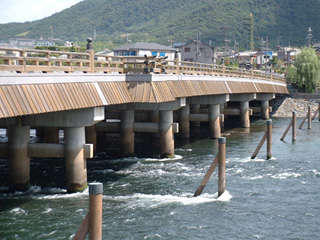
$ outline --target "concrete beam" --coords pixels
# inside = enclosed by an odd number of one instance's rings
[[[119,105],[119,109],[124,110],[138,110],[163,111],[169,111],[176,110],[186,105],[186,98],[179,98],[175,101],[158,103],[136,103],[124,104],[120,106]]]
[[[238,108],[226,108],[225,107],[224,112],[225,115],[234,116],[240,115],[240,109]],[[253,110],[251,109],[249,109],[249,115],[253,115]]]
[[[28,157],[49,158],[64,158],[65,156],[65,148],[64,144],[44,143],[28,143]],[[84,154],[84,158],[93,158],[93,144],[84,144],[83,146]]]
[[[187,98],[187,104],[221,104],[229,101],[229,94],[223,94],[219,95],[211,95],[199,96]]]
[[[249,93],[245,94],[230,94],[229,101],[239,102],[250,101],[255,100],[256,98],[256,93]]]
[[[104,120],[104,107],[97,107],[93,108],[89,108],[74,110],[55,112],[42,114],[38,114],[20,117],[21,121],[21,125],[25,126],[44,127],[75,127],[90,126],[100,121]],[[18,117],[12,118],[1,119],[0,124],[2,126],[8,126],[17,125],[19,121]]]
[[[258,93],[255,100],[260,101],[262,101],[271,100],[275,98],[275,94],[273,93]]]

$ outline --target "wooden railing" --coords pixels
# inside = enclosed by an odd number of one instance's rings
[[[56,72],[64,72],[69,73],[74,72],[95,73],[99,72],[106,73],[146,73],[169,74],[203,75],[248,78],[267,80],[281,82],[286,82],[285,77],[278,75],[253,70],[249,70],[221,65],[198,63],[175,60],[168,60],[162,57],[158,58],[150,57],[135,57],[131,56],[125,57],[94,54],[94,51],[90,50],[85,53],[66,52],[45,50],[25,49],[20,49],[0,48],[0,71],[11,71],[19,73],[34,72],[41,72],[45,73]]]

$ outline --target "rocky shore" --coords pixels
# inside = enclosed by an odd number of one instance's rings
[[[308,109],[308,106],[311,105],[312,112],[312,116],[318,108],[319,106],[319,101],[320,99],[311,99],[299,98],[295,98],[291,96],[289,96],[276,101],[273,105],[273,109],[276,111],[271,115],[274,117],[291,117],[292,115],[292,111],[296,111],[297,113],[297,117],[305,117],[307,113]]]

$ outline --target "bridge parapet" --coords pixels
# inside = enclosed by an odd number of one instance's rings
[[[94,54],[94,50],[90,50],[85,53],[68,52],[44,50],[26,49],[20,49],[0,48],[0,71],[11,71],[19,73],[40,72],[46,73],[55,72],[63,72],[70,73],[77,72],[114,74],[115,73],[144,73],[167,74],[202,75],[230,77],[234,77],[265,80],[286,83],[286,78],[280,75],[253,70],[249,70],[219,65],[190,62],[175,60],[166,60],[166,58],[140,57],[126,56],[128,57],[116,56],[110,56],[98,54]]]

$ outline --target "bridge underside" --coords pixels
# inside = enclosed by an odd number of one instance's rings
[[[276,94],[288,94],[285,83],[248,79],[244,78],[172,75],[152,75],[148,74],[128,75],[59,74],[55,75],[35,74],[9,74],[1,75],[0,92],[0,127],[8,129],[8,142],[0,145],[0,155],[9,158],[9,172],[10,190],[25,190],[29,188],[30,174],[30,157],[65,157],[67,177],[65,182],[69,193],[83,189],[87,185],[86,164],[86,158],[93,157],[96,145],[97,131],[120,133],[120,148],[123,156],[130,156],[134,154],[134,134],[140,132],[149,132],[160,138],[160,157],[174,157],[174,133],[179,133],[179,138],[188,138],[190,134],[190,123],[196,125],[202,122],[209,122],[210,137],[219,138],[225,117],[239,114],[242,127],[250,127],[250,116],[253,112],[248,103],[253,100],[261,102],[260,111],[263,119],[269,119],[269,101],[274,98]],[[37,129],[37,132],[44,128],[46,137],[43,143],[30,143],[30,128]],[[64,143],[59,143],[59,129],[64,130]],[[228,106],[228,102],[236,103]]]

